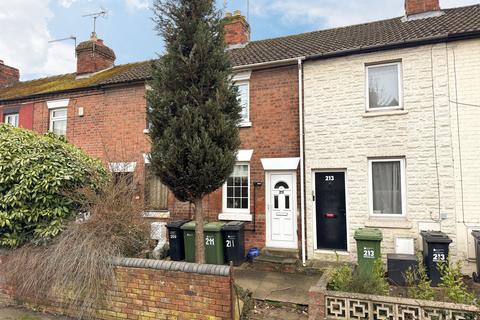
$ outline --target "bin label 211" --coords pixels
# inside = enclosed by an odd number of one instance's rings
[[[214,246],[215,244],[215,238],[211,236],[206,236],[205,241],[205,245],[208,246]]]
[[[227,239],[226,242],[226,246],[227,248],[231,248],[235,247],[235,240],[233,239]]]
[[[435,248],[433,249],[432,260],[434,262],[445,262],[446,260],[446,255],[443,249],[435,249]]]
[[[376,258],[375,257],[375,250],[372,248],[364,247],[363,250],[363,258],[372,259]]]

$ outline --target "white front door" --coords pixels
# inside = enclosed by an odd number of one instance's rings
[[[297,248],[297,237],[296,233],[297,229],[296,213],[297,209],[296,200],[296,172],[280,173],[272,172],[267,174],[267,236],[267,246],[279,248]]]

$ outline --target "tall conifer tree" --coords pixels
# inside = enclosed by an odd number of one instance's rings
[[[156,173],[178,200],[193,203],[196,225],[196,262],[205,263],[203,233],[204,213],[201,199],[221,187],[233,170],[240,141],[238,127],[241,109],[237,97],[237,91],[231,81],[232,71],[224,42],[223,23],[220,12],[216,10],[214,0],[155,0],[154,5],[156,28],[165,41],[165,53],[154,65],[150,91],[147,95],[148,103],[148,118],[151,125],[150,136],[152,140],[151,163]]]

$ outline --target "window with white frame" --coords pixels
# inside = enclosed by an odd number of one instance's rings
[[[249,116],[249,82],[247,81],[240,81],[235,83],[238,90],[238,99],[242,109],[241,111],[242,123],[247,123],[250,121]]]
[[[404,216],[406,212],[405,177],[405,158],[395,158],[393,159],[373,159],[369,160],[369,174],[370,214],[380,216]]]
[[[366,98],[367,96],[366,107],[367,111],[373,111],[395,109],[403,109],[402,92],[402,81],[401,62],[390,63],[366,66],[366,79],[367,83],[366,88]]]
[[[223,212],[239,213],[250,214],[250,169],[248,163],[237,163],[234,168],[234,170],[224,185],[223,196]]]
[[[50,118],[49,131],[61,136],[65,136],[66,135],[67,125],[67,108],[57,108],[55,109],[50,109]]]
[[[18,127],[19,125],[19,114],[17,113],[13,113],[9,114],[5,114],[4,116],[4,120],[5,124],[7,124],[11,125],[15,127]]]

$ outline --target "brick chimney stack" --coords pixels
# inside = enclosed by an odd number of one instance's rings
[[[225,23],[224,30],[225,42],[227,46],[240,45],[244,45],[250,41],[250,26],[245,18],[239,10],[236,10],[233,15],[231,13],[227,13],[225,17]]]
[[[425,13],[432,12],[436,12],[440,11],[440,9],[439,0],[405,0],[405,12],[407,17],[412,15]]]
[[[20,76],[19,70],[13,67],[12,67],[5,65],[3,60],[0,60],[0,88],[4,88],[12,85],[18,82],[19,82]]]
[[[76,49],[77,61],[77,75],[80,75],[98,72],[112,67],[114,66],[114,62],[116,58],[114,51],[108,47],[104,44],[103,40],[97,38],[96,34],[92,32],[91,38],[87,41],[83,42],[78,45]]]

